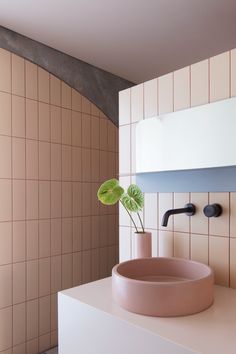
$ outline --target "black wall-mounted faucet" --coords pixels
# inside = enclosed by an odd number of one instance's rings
[[[169,217],[172,215],[185,213],[187,216],[191,216],[195,214],[196,210],[195,206],[193,204],[189,203],[187,204],[186,204],[184,208],[175,209],[171,209],[165,212],[165,214],[163,216],[162,222],[162,226],[166,227],[167,226]]]

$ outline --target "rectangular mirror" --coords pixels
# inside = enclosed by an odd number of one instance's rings
[[[155,172],[200,169],[232,166],[236,166],[236,97],[232,98],[176,112],[163,115],[141,121],[137,124],[136,133],[136,173]]]

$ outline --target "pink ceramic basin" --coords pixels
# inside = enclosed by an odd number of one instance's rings
[[[120,306],[129,311],[144,315],[165,317],[190,315],[207,309],[213,302],[213,287],[214,279],[212,270],[204,264],[184,259],[158,257],[160,258],[146,258],[130,260],[119,264],[114,267],[112,271],[112,284],[113,298]]]

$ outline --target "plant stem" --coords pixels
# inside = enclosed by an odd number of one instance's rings
[[[124,202],[120,201],[123,206],[127,212],[130,217],[133,224],[137,233],[138,233],[138,230],[133,218],[131,214],[123,203]]]
[[[140,221],[141,226],[144,234],[145,231],[144,230],[144,227],[140,216],[138,212],[137,213],[138,217]]]

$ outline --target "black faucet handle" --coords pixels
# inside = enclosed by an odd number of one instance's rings
[[[204,207],[203,211],[205,216],[209,218],[212,217],[219,217],[222,213],[223,210],[220,204],[214,203],[215,204],[208,205]]]

